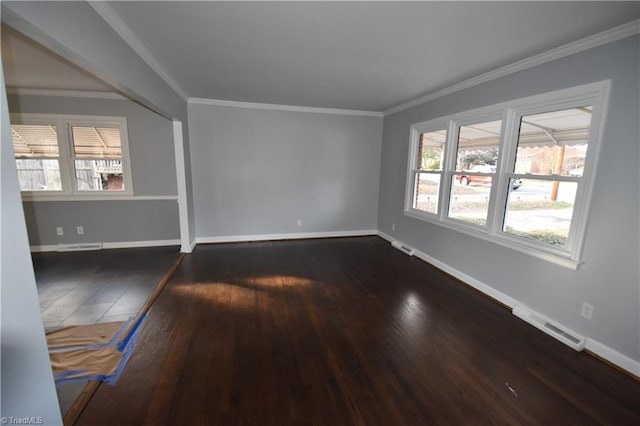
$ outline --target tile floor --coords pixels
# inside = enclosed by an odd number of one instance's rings
[[[136,315],[162,277],[167,271],[178,255],[178,248],[173,246],[155,248],[104,250],[98,251],[53,253],[36,253],[32,255],[43,321],[46,328],[123,320]]]

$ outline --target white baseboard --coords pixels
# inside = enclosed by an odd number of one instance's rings
[[[196,240],[192,240],[188,245],[181,245],[181,247],[180,252],[183,253],[187,254],[192,253],[195,248],[197,244]]]
[[[180,239],[175,239],[173,240],[157,240],[139,241],[117,242],[102,242],[102,249],[136,248],[180,245]],[[30,252],[53,252],[58,251],[58,245],[37,245],[35,246],[30,246]]]
[[[152,247],[167,246],[180,246],[180,239],[173,239],[171,240],[156,240],[142,241],[120,242],[103,242],[103,248],[106,249],[129,248]]]
[[[434,258],[418,250],[414,249],[414,256],[415,256],[435,266],[450,275],[478,290],[486,295],[507,306],[511,309],[520,303],[517,300],[474,278],[454,268],[449,265]]]
[[[588,338],[586,342],[585,349],[615,365],[635,376],[640,378],[640,362],[632,359],[595,340]]]
[[[520,305],[513,308],[512,314],[521,319],[545,333],[558,340],[576,351],[583,351],[586,342],[586,338],[573,330],[569,329],[537,312],[534,311],[523,305]]]
[[[415,256],[433,265],[439,269],[471,286],[490,297],[512,309],[517,306],[522,304],[521,302],[458,270],[445,263],[438,260],[414,248],[414,256]],[[640,377],[640,362],[630,358],[601,343],[590,338],[587,338],[585,348],[591,352],[637,377]],[[396,242],[406,246],[404,243],[381,231],[378,231],[378,235],[391,243]]]
[[[200,237],[196,238],[196,243],[200,244],[213,243],[241,242],[258,241],[269,241],[278,240],[299,239],[322,238],[344,237],[361,236],[369,236],[378,234],[378,230],[358,230],[354,231],[339,231],[321,232],[299,233],[273,234],[243,235],[239,235],[212,237]]]
[[[103,245],[100,241],[96,243],[83,243],[59,244],[57,247],[57,251],[63,252],[68,251],[91,251],[102,250]]]
[[[449,265],[434,258],[421,251],[409,246],[404,243],[381,231],[378,231],[378,235],[382,238],[392,243],[395,242],[403,246],[410,247],[413,251],[413,255],[419,258],[476,289],[503,304],[511,308],[521,304],[515,299],[464,273],[454,268]]]
[[[30,250],[32,253],[37,252],[53,252],[57,251],[58,245],[38,245],[34,246],[30,246]]]

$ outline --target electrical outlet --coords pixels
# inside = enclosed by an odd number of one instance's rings
[[[594,308],[593,305],[589,304],[590,303],[583,302],[581,312],[581,316],[587,319],[591,320],[593,315]]]
[[[57,227],[56,230],[57,236],[63,236],[64,234],[64,232],[63,227]]]
[[[298,227],[302,226],[302,219],[297,219],[297,225]]]
[[[84,231],[83,226],[77,226],[77,234],[79,235],[83,235],[84,233]]]
[[[392,223],[392,231],[395,231],[396,229],[396,224],[394,223]]]

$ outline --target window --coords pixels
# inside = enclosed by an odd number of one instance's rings
[[[28,197],[92,196],[117,195],[129,195],[133,194],[127,140],[126,119],[122,118],[23,114],[25,115],[12,115],[12,135],[21,191]]]
[[[579,264],[598,149],[601,124],[609,89],[609,82],[601,82],[496,105],[412,125],[405,214],[460,231],[573,268]]]
[[[70,125],[73,147],[73,157],[75,172],[76,188],[80,191],[98,191],[102,190],[113,191],[124,190],[122,162],[122,148],[119,127],[103,127],[84,125]]]
[[[446,137],[447,133],[445,128],[440,130],[423,132],[419,133],[418,140],[417,154],[413,160],[414,165],[412,182],[414,186],[412,205],[414,209],[435,214],[437,210],[440,184],[442,180],[442,172],[443,168]]]
[[[17,166],[19,183],[21,190],[38,191],[62,191],[62,186],[59,159],[60,155],[57,137],[57,130],[55,124],[17,124],[12,126],[12,137]]]
[[[450,194],[448,217],[485,227],[486,223],[493,184],[493,177],[496,173],[502,120],[496,120],[487,122],[469,124],[458,127],[455,162],[455,173]]]
[[[521,116],[518,134],[515,167],[506,174],[509,180],[522,178],[523,190],[510,193],[508,199],[503,230],[511,234],[559,247],[566,247],[568,240],[576,197],[583,173],[591,125],[592,105],[581,105],[566,109]]]

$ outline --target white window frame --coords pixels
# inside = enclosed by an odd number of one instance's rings
[[[425,173],[439,175],[441,180],[439,186],[441,189],[444,182],[445,165],[447,160],[447,142],[443,146],[444,152],[441,170],[421,170],[414,167],[417,163],[419,152],[418,154],[419,139],[423,133],[439,131],[445,129],[447,133],[447,141],[449,137],[450,131],[446,120],[435,119],[427,122],[419,123],[411,127],[411,144],[412,148],[409,154],[409,159],[407,175],[407,183],[405,200],[405,212],[409,209],[418,217],[432,218],[438,215],[433,213],[413,208],[413,196],[416,184],[416,177],[421,173]],[[437,211],[441,211],[442,199],[442,191],[438,194]]]
[[[38,191],[21,191],[22,199],[26,201],[68,201],[91,200],[105,200],[129,198],[134,196],[132,172],[128,140],[127,121],[125,117],[51,114],[18,113],[20,114],[11,114],[11,124],[38,125],[55,125],[56,129],[59,152],[58,158],[61,176],[62,190]],[[110,127],[119,127],[121,146],[124,190],[118,191],[100,191],[78,190],[75,175],[75,157],[71,126]],[[90,160],[93,158],[81,158]]]
[[[455,230],[575,270],[582,263],[581,259],[602,137],[603,123],[609,105],[610,80],[606,80],[511,101],[441,117],[412,125],[410,143],[404,212],[407,216]],[[584,164],[584,171],[582,177],[547,176],[513,173],[519,132],[520,117],[527,115],[564,109],[586,105],[593,105],[587,153]],[[508,181],[514,177],[530,179],[578,182],[568,240],[563,249],[513,235],[502,230],[508,199]],[[492,183],[486,227],[448,217],[452,180],[456,174],[455,167],[458,130],[460,126],[502,119],[498,161]],[[426,131],[440,130],[447,127],[447,140],[445,144],[445,160],[442,172],[437,215],[413,208],[414,185],[413,176],[420,134]]]

